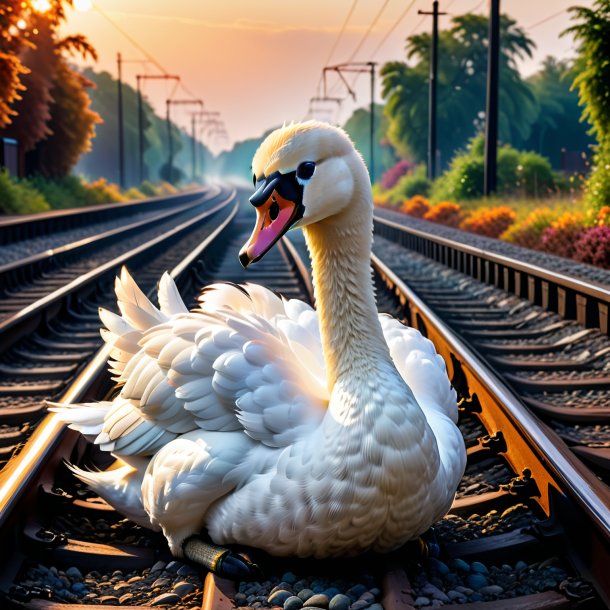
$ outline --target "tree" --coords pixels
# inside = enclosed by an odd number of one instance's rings
[[[469,14],[453,18],[451,28],[440,32],[439,39],[437,100],[438,142],[442,165],[447,166],[455,151],[463,147],[483,126],[486,92],[488,22],[485,16]],[[381,68],[383,95],[387,100],[386,113],[391,122],[387,135],[402,155],[410,155],[421,161],[426,160],[428,124],[428,78],[431,36],[426,33],[408,37],[406,47],[407,59],[415,61],[414,65],[398,62],[389,62]],[[536,100],[528,85],[520,77],[516,64],[517,58],[530,57],[535,44],[510,16],[502,15],[501,22],[500,85],[499,124],[500,139],[508,143],[516,138],[529,138],[531,123],[537,112]]]
[[[378,178],[398,161],[396,153],[387,139],[386,134],[389,126],[389,122],[383,111],[383,105],[374,104],[375,122],[374,145],[375,174]],[[363,156],[368,166],[370,155],[370,108],[361,108],[354,111],[343,127],[354,142],[356,147]]]
[[[520,148],[535,151],[549,159],[555,169],[560,167],[562,149],[573,151],[588,151],[594,140],[587,133],[587,125],[579,120],[581,113],[577,92],[570,88],[576,73],[573,68],[567,61],[559,61],[549,56],[544,61],[541,69],[527,80],[536,98],[538,105],[538,115],[531,127],[529,139],[513,142]]]
[[[59,39],[58,27],[65,18],[63,7],[68,0],[50,0],[43,13],[44,3],[14,2],[10,0],[0,8],[0,21],[7,29],[3,29],[0,38],[0,75],[0,135],[15,138],[19,143],[22,169],[27,173],[40,173],[50,176],[64,175],[68,173],[82,152],[88,149],[94,133],[93,126],[100,118],[89,109],[89,99],[85,89],[91,85],[69,66],[66,55],[74,52],[96,58],[95,51],[81,34]],[[41,8],[41,13],[35,10],[36,5]],[[2,52],[10,58],[3,60]]]
[[[575,68],[576,77],[572,86],[578,90],[580,103],[584,107],[582,118],[591,124],[590,134],[596,138],[597,144],[593,160],[593,169],[587,181],[585,197],[595,211],[606,205],[610,205],[610,123],[610,0],[595,0],[592,8],[580,7],[573,7],[569,9],[576,23],[566,30],[563,34],[572,34],[579,45]]]

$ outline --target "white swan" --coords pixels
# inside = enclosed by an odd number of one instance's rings
[[[120,511],[139,523],[163,531],[175,556],[183,555],[183,542],[204,529],[216,544],[242,543],[263,549],[271,554],[322,557],[359,554],[368,550],[388,552],[423,533],[449,509],[465,466],[465,447],[457,426],[456,396],[446,376],[445,365],[429,340],[386,315],[377,315],[369,261],[372,239],[372,199],[368,175],[362,160],[344,131],[323,123],[309,122],[279,128],[264,140],[252,161],[257,189],[251,200],[257,211],[257,226],[240,256],[244,265],[259,258],[292,226],[303,226],[312,259],[317,312],[301,301],[282,299],[261,286],[216,284],[204,289],[198,309],[188,312],[168,274],[162,277],[159,288],[160,311],[148,301],[124,270],[115,288],[121,316],[102,310],[104,340],[113,346],[111,368],[123,389],[112,403],[54,406],[60,417],[126,463],[119,468],[101,473],[73,471]]]

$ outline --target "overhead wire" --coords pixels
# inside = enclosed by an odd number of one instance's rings
[[[561,15],[565,12],[565,9],[563,9],[551,15],[550,15],[543,19],[527,27],[526,29],[530,30],[543,24]]]
[[[414,5],[417,0],[412,0],[398,18],[393,24],[383,37],[380,42],[374,50],[371,56],[371,59],[374,59],[379,51],[387,40],[400,24],[409,12]]]

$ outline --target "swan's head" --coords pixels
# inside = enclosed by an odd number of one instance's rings
[[[249,202],[255,207],[257,215],[256,225],[250,238],[240,252],[240,260],[243,266],[261,259],[264,255],[290,228],[295,226],[304,227],[341,213],[350,205],[356,188],[366,188],[370,195],[370,183],[365,165],[346,133],[341,129],[322,122],[310,121],[304,123],[290,124],[274,131],[263,141],[254,156],[252,164],[255,191]]]

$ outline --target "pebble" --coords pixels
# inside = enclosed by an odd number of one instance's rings
[[[291,591],[293,590],[291,584],[286,581],[283,581],[271,589],[270,594],[272,594],[277,591],[282,590]]]
[[[162,561],[157,561],[150,569],[150,573],[164,570],[166,566],[166,563]]]
[[[122,604],[123,604],[128,601],[131,601],[134,597],[133,593],[128,592],[119,597],[119,603]]]
[[[363,600],[358,600],[351,605],[351,610],[363,610],[371,605],[371,602]]]
[[[180,576],[194,576],[198,575],[198,574],[197,570],[192,567],[188,565],[184,565],[176,572]]]
[[[483,574],[488,574],[489,572],[488,568],[483,564],[477,561],[475,561],[470,565],[472,572]]]
[[[118,592],[119,592],[123,589],[128,589],[130,588],[130,584],[124,581],[121,581],[114,586],[114,590]]]
[[[435,585],[428,583],[422,590],[426,595],[446,603],[450,601],[447,595]]]
[[[293,573],[289,571],[289,572],[284,573],[281,578],[281,580],[289,584],[293,584],[296,583],[297,579],[296,575]]]
[[[338,594],[330,599],[329,606],[329,610],[349,610],[350,605],[352,602],[350,598],[346,595],[342,594]]]
[[[528,567],[528,565],[523,561],[518,561],[515,565],[515,570],[518,574],[519,573],[527,569]]]
[[[450,570],[448,566],[443,562],[435,558],[430,558],[428,563],[431,570],[434,570],[440,574],[445,575],[449,574]]]
[[[285,600],[283,606],[284,610],[300,610],[303,606],[303,600],[296,596],[292,595]],[[348,610],[346,608],[340,610]]]
[[[89,592],[87,586],[80,582],[75,582],[71,587],[71,589],[75,594],[79,595],[83,595]]]
[[[468,599],[464,594],[459,592],[455,590],[450,590],[447,594],[449,598],[451,601],[455,601],[459,603],[465,603]]]
[[[453,569],[459,572],[469,572],[470,568],[469,564],[461,559],[457,558],[451,560],[449,565]]]
[[[341,593],[339,589],[335,587],[329,587],[323,591],[324,595],[326,595],[330,601],[333,597]]]
[[[177,561],[172,561],[165,566],[165,571],[172,572],[177,572],[183,565],[183,564]]]
[[[234,599],[236,606],[241,606],[245,604],[247,600],[247,595],[242,592],[239,592],[235,594]]]
[[[151,603],[152,606],[165,605],[175,605],[181,601],[180,597],[174,593],[165,593],[160,595],[153,599]]]
[[[171,581],[169,578],[165,577],[161,577],[157,579],[156,579],[151,586],[152,590],[158,587],[164,587],[169,585]]]
[[[270,605],[283,606],[285,602],[288,598],[292,597],[292,593],[290,591],[279,589],[271,594],[268,598],[267,601]]]
[[[481,574],[473,573],[475,574],[470,574],[466,577],[466,581],[467,585],[473,589],[479,590],[483,587],[487,586],[488,582],[486,577]]]
[[[307,599],[304,603],[304,607],[316,607],[320,608],[327,609],[329,605],[329,598],[325,595],[321,593],[317,593]]]
[[[382,605],[378,603],[375,603],[371,605],[368,610],[384,610],[383,606]]]
[[[369,591],[367,591],[360,596],[359,600],[367,601],[371,603],[371,604],[375,601],[376,597],[376,596]]]
[[[191,593],[196,589],[195,585],[189,582],[181,581],[173,586],[173,592],[177,594],[181,598],[182,598]]]
[[[65,574],[70,578],[73,580],[78,580],[79,582],[83,578],[82,574],[79,569],[75,567],[71,567],[66,570]]]
[[[354,586],[347,590],[346,594],[351,597],[353,596],[354,599],[359,599],[360,596],[367,591],[367,589],[364,585],[360,584],[358,584]]]
[[[314,591],[311,590],[306,588],[299,591],[297,595],[301,600],[306,601],[312,596],[314,595]]]
[[[422,596],[419,597],[418,596],[414,602],[414,605],[420,607],[425,606],[429,606],[431,602],[429,601],[431,600],[426,597]]]
[[[109,595],[105,595],[107,596],[100,597],[99,600],[101,604],[106,605],[116,605],[119,601],[118,597],[117,596]]]
[[[497,585],[489,585],[481,588],[478,592],[484,595],[495,596],[502,594],[504,590],[501,586]]]

